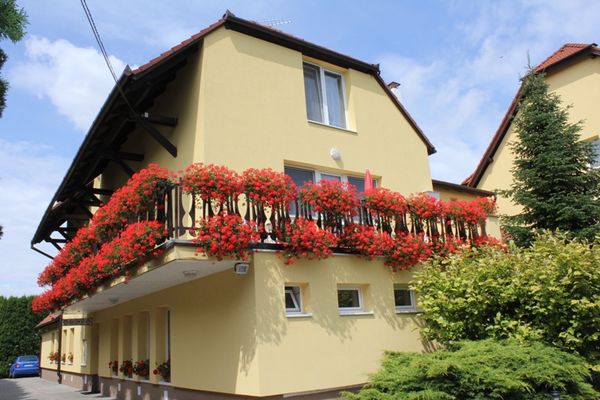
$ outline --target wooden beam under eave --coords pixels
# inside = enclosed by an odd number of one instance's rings
[[[151,124],[147,122],[140,118],[138,121],[142,128],[170,153],[173,157],[177,157],[177,149],[168,139],[164,137],[160,131]]]
[[[178,119],[175,117],[171,117],[156,115],[150,115],[150,114],[146,112],[141,115],[142,120],[143,120],[150,123],[171,127],[175,127],[177,125]]]
[[[110,159],[115,159],[117,158],[123,160],[140,162],[144,160],[144,154],[135,153],[129,152],[114,151],[110,150],[105,150],[104,153],[105,157],[109,158]]]

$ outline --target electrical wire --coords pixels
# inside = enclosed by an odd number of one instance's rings
[[[113,67],[110,61],[108,54],[102,41],[94,20],[91,12],[85,0],[80,0],[83,9],[99,47],[108,68],[115,82],[117,88],[121,96],[128,107],[132,113],[137,119],[139,116],[129,102],[120,84]]]

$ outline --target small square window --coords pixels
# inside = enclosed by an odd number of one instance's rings
[[[294,313],[299,313],[303,312],[302,307],[301,288],[298,286],[285,286],[284,290],[285,304],[287,314]]]
[[[416,310],[414,291],[410,290],[407,285],[394,285],[394,296],[395,306],[396,310],[400,311],[405,310]]]
[[[338,296],[338,303],[339,311],[343,313],[344,312],[363,311],[363,297],[361,288],[351,287],[339,287],[337,292]]]

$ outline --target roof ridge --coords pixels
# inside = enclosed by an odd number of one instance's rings
[[[596,43],[565,43],[558,49],[545,59],[532,69],[537,72],[538,72],[547,68],[585,49],[596,46]],[[571,47],[573,49],[566,50]]]

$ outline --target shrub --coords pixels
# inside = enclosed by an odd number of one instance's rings
[[[592,363],[598,363],[600,358],[600,275],[597,270],[600,263],[599,241],[594,248],[586,243],[567,241],[565,236],[546,234],[538,237],[530,249],[512,247],[507,250],[491,246],[467,249],[444,259],[434,258],[423,264],[423,268],[416,276],[413,286],[419,293],[420,305],[424,310],[423,318],[425,325],[422,331],[426,337],[444,343],[462,340],[517,338],[523,340],[538,339],[567,351],[578,353]]]
[[[357,394],[343,393],[344,397],[353,400],[421,399],[436,400],[467,399],[482,400],[486,399],[537,400],[547,400],[551,391],[558,390],[561,394],[561,399],[597,399],[597,394],[587,381],[589,377],[583,358],[554,349],[541,343],[521,344],[515,341],[502,341],[486,340],[475,342],[460,342],[448,350],[440,350],[429,354],[401,353],[388,352],[385,356],[382,369],[371,377],[370,382]]]

